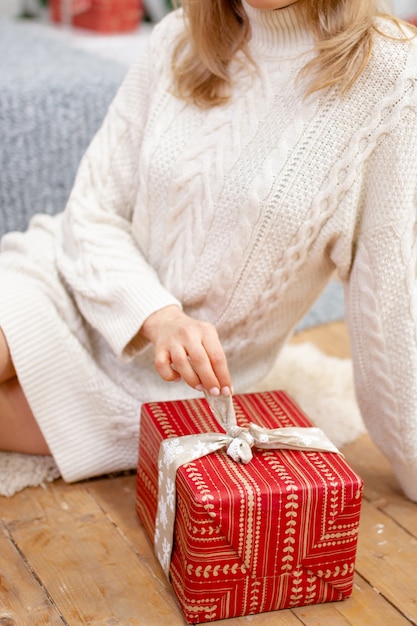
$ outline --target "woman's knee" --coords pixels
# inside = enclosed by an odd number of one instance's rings
[[[0,450],[5,450],[33,454],[50,454],[49,448],[35,419],[17,377],[6,338],[0,327]]]
[[[16,377],[14,377],[0,384],[0,450],[43,455],[50,454],[48,446],[31,410],[23,391]]]
[[[0,327],[0,383],[12,378],[16,375],[15,369],[12,361],[10,352],[8,344],[4,333]]]

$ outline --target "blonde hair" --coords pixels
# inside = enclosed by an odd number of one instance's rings
[[[250,37],[250,25],[240,0],[181,0],[187,27],[175,48],[173,58],[174,92],[183,99],[202,107],[207,107],[224,103],[229,98],[231,91],[230,63],[238,51],[242,51],[250,63],[252,62],[246,48]],[[303,13],[311,27],[317,54],[303,67],[302,74],[311,77],[307,94],[317,91],[338,83],[343,93],[348,90],[365,68],[371,55],[373,33],[378,30],[375,24],[376,17],[386,15],[378,9],[377,0],[299,0],[294,6]],[[391,16],[385,16],[400,25],[400,21]],[[174,4],[178,6],[180,0],[174,0]]]

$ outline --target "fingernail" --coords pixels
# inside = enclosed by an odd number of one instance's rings
[[[211,395],[216,396],[220,395],[220,391],[219,388],[215,387],[214,387],[210,389],[209,392]]]
[[[199,384],[195,386],[195,389],[201,392],[204,391],[204,388],[202,384]]]
[[[229,396],[231,395],[231,391],[229,387],[227,386],[226,386],[221,389],[221,394],[225,396]]]

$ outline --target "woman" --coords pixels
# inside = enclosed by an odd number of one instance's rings
[[[25,234],[10,233],[3,238],[0,259],[0,448],[35,453],[52,453],[64,478],[69,481],[136,466],[139,403],[150,400],[191,397],[203,389],[219,395],[244,391],[267,373],[280,349],[336,269],[345,286],[347,323],[350,335],[358,400],[371,436],[390,460],[407,497],[417,500],[417,292],[416,288],[417,50],[411,30],[378,13],[374,0],[200,0],[184,0],[182,9],[172,12],[154,30],[149,50],[132,68],[82,162],[65,212],[56,217],[36,216]]]

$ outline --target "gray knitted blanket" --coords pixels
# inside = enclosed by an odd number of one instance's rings
[[[56,213],[64,208],[81,156],[100,124],[111,101],[127,70],[125,65],[100,58],[33,31],[27,22],[0,18],[0,236],[7,231],[24,229],[35,212]]]

